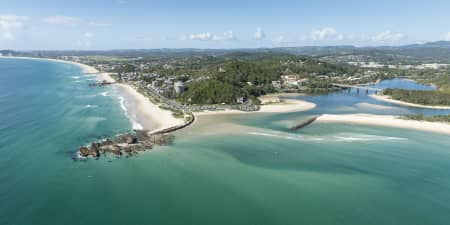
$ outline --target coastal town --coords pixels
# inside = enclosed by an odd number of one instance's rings
[[[247,94],[236,95],[232,101],[224,102],[216,102],[213,104],[191,103],[190,99],[186,100],[181,98],[189,88],[199,82],[211,79],[210,71],[195,71],[195,73],[173,74],[174,69],[183,71],[184,66],[180,66],[178,61],[172,61],[172,63],[165,63],[161,65],[156,62],[150,61],[146,61],[140,58],[124,61],[123,59],[109,62],[99,61],[88,57],[68,56],[61,56],[56,58],[59,59],[81,63],[93,66],[99,71],[110,74],[117,82],[129,84],[135,87],[156,102],[163,102],[165,107],[177,112],[191,112],[209,110],[227,110],[256,111],[260,108],[257,98],[253,98]],[[303,67],[305,62],[301,60],[298,61],[288,60],[279,64],[287,68],[279,74],[273,74],[279,79],[271,80],[264,84],[255,84],[250,81],[245,81],[245,88],[251,88],[270,89],[266,94],[273,93],[296,93],[325,92],[341,90],[343,87],[334,84],[365,84],[378,82],[383,79],[393,78],[386,71],[366,69],[360,69],[352,74],[331,72],[325,74],[321,74],[316,72],[306,73],[295,73],[290,70],[288,66]],[[218,72],[222,73],[226,70],[219,66]],[[156,67],[161,68],[157,73],[153,69]],[[321,67],[321,62],[317,62],[317,66]]]
[[[134,98],[125,101],[138,102],[138,107],[147,109],[132,112],[136,117],[130,119],[138,125],[132,132],[110,139],[101,140],[82,147],[77,151],[81,157],[91,156],[95,158],[102,154],[111,153],[117,157],[125,153],[129,156],[140,151],[151,148],[155,145],[171,143],[171,134],[194,123],[198,115],[254,113],[254,112],[283,113],[309,110],[316,107],[314,103],[296,99],[288,99],[281,97],[287,95],[324,95],[345,90],[354,90],[359,94],[367,95],[374,99],[395,104],[423,108],[447,109],[450,104],[447,92],[448,84],[444,78],[449,72],[449,63],[392,63],[376,62],[369,58],[348,56],[322,57],[317,58],[275,53],[235,53],[231,56],[227,52],[223,55],[194,54],[181,57],[177,54],[162,57],[122,56],[95,56],[59,55],[53,56],[33,55],[33,57],[73,63],[83,67],[86,75],[96,75],[99,81],[88,84],[92,89],[112,85],[127,96]],[[372,116],[357,116],[351,117],[331,115],[317,115],[293,125],[290,130],[298,130],[317,122],[349,122],[356,123],[365,122],[399,120],[389,117],[376,119]],[[448,116],[405,115],[401,121],[384,125],[395,124],[399,127],[412,127],[428,131],[437,131],[435,121],[448,121]],[[377,88],[372,86],[389,79],[410,79],[426,84],[438,85],[441,91],[410,91],[401,89]],[[8,52],[5,56],[22,56]],[[430,123],[415,123],[417,119]],[[158,115],[159,119],[155,120],[152,115]]]

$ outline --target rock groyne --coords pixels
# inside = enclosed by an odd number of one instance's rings
[[[110,154],[119,157],[123,155],[131,156],[138,153],[142,151],[151,150],[154,145],[167,145],[172,143],[174,136],[168,133],[151,134],[149,131],[137,130],[131,133],[121,134],[112,139],[103,139],[103,140],[90,143],[90,145],[81,147],[79,149],[77,152],[77,157],[72,158],[75,160],[83,159],[90,157],[97,159],[103,155]]]
[[[293,131],[301,129],[311,124],[316,121],[319,117],[320,116],[316,116],[311,118],[310,118],[304,122],[295,126],[294,126],[289,129]]]

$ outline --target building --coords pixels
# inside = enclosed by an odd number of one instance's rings
[[[185,86],[183,82],[179,81],[178,81],[174,83],[174,87],[175,93],[178,97],[179,96],[185,91]]]
[[[245,97],[238,97],[237,96],[236,101],[238,104],[242,104],[245,103],[246,99]]]
[[[281,78],[284,82],[288,84],[291,83],[295,82],[299,79],[299,75],[282,75]]]
[[[281,81],[272,81],[272,86],[276,89],[280,89],[281,87]]]
[[[295,87],[299,84],[297,82],[299,79],[299,75],[282,75],[281,78],[283,82],[282,82],[284,87],[290,88]]]

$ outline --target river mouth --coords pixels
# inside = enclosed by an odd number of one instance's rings
[[[289,97],[290,98],[296,98],[312,102],[316,104],[317,108],[312,111],[316,114],[347,114],[360,113],[386,115],[422,114],[427,115],[446,115],[450,114],[450,110],[446,109],[431,109],[403,106],[374,99],[369,96],[376,93],[372,91],[365,92],[362,87],[360,91],[355,88],[345,90],[325,94],[305,96]],[[414,81],[407,79],[399,79],[385,80],[376,84],[368,85],[368,87],[381,89],[388,88],[396,88],[412,90],[434,90],[437,88],[433,86],[419,84]]]
[[[0,154],[0,200],[0,224],[64,224],[292,224],[334,224],[338,221],[343,224],[406,224],[445,224],[449,219],[447,204],[450,200],[450,144],[447,136],[409,130],[358,125],[313,123],[299,130],[290,130],[295,124],[320,113],[348,113],[352,112],[407,113],[414,109],[386,105],[367,98],[361,93],[334,93],[326,95],[297,97],[316,103],[318,107],[310,111],[275,114],[223,115],[211,117],[202,117],[191,126],[175,132],[173,145],[156,147],[151,151],[118,160],[102,157],[96,161],[72,163],[65,149],[131,131],[132,125],[122,109],[113,89],[88,87],[89,80],[82,78],[79,68],[45,62],[37,63],[19,60],[5,62],[0,60],[0,111]],[[14,74],[10,78],[3,74]]]

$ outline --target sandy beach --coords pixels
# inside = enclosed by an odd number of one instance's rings
[[[129,118],[132,120],[134,130],[135,129],[142,129],[154,131],[168,128],[176,126],[184,123],[184,120],[176,118],[173,116],[171,111],[162,109],[157,105],[153,103],[146,97],[141,94],[129,85],[121,84],[115,84],[114,86],[118,91],[120,96],[123,97],[123,105]]]
[[[132,123],[133,129],[141,130],[143,129],[153,131],[161,130],[176,126],[184,123],[184,119],[178,119],[174,117],[171,111],[162,109],[132,87],[126,84],[116,83],[113,86],[118,92],[121,97],[121,104]],[[116,82],[108,73],[99,73],[99,71],[93,67],[84,64],[73,62],[68,62],[78,66],[82,67],[85,73],[93,73],[97,74],[97,79],[101,81],[105,80],[109,82]],[[66,62],[61,60],[54,60],[57,61]]]
[[[237,110],[228,110],[208,111],[194,112],[194,116],[214,115],[233,114],[242,114],[265,113],[285,113],[294,112],[307,111],[312,109],[316,107],[316,104],[309,102],[301,100],[292,100],[284,100],[281,102],[276,103],[272,103],[265,105],[261,105],[260,111],[253,111],[249,112]]]
[[[173,116],[171,111],[161,109],[156,105],[152,103],[149,99],[138,92],[131,86],[124,84],[113,84],[113,88],[117,90],[121,99],[121,105],[132,123],[133,129],[142,129],[154,131],[161,130],[185,123],[182,119],[178,119]],[[17,58],[39,60],[44,60],[62,63],[66,63],[78,66],[82,68],[84,73],[96,74],[97,80],[101,81],[105,80],[109,82],[116,82],[108,73],[101,73],[95,68],[91,66],[75,62],[56,59],[21,57],[14,57],[0,56],[3,58]]]
[[[316,122],[331,123],[339,123],[360,124],[376,126],[391,127],[417,130],[437,133],[450,135],[450,124],[448,123],[433,122],[421,121],[409,120],[401,119],[396,116],[388,115],[357,114],[334,115],[328,114],[324,114],[317,119]]]
[[[381,95],[373,94],[368,96],[375,99],[381,101],[387,102],[399,105],[413,107],[419,108],[436,109],[450,109],[450,106],[430,106],[418,104],[410,103],[398,100],[395,100],[391,98],[392,97],[385,95]]]
[[[141,130],[143,129],[153,131],[161,130],[176,126],[184,123],[184,119],[178,119],[174,117],[171,111],[162,109],[157,105],[153,103],[146,97],[129,85],[118,83],[112,86],[116,89],[121,97],[121,104],[132,123],[133,129]],[[73,62],[68,62],[78,66],[82,67],[85,73],[93,73],[97,74],[97,79],[101,81],[105,80],[109,82],[116,82],[108,73],[99,73],[99,71],[93,67],[84,64]],[[54,60],[57,61],[66,62],[61,60]]]

